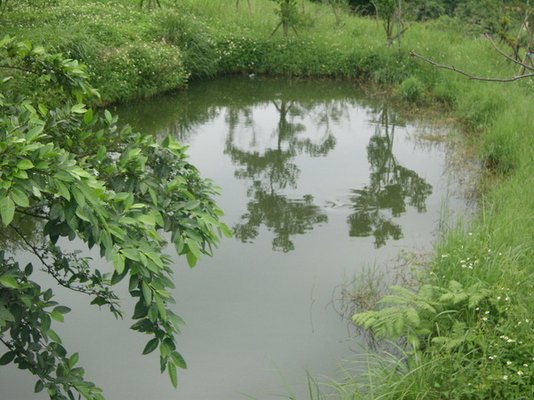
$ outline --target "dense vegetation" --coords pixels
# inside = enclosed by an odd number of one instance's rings
[[[534,221],[534,166],[531,160],[534,147],[534,80],[527,78],[505,84],[479,82],[454,73],[438,69],[409,56],[412,49],[440,64],[455,66],[480,77],[510,77],[516,75],[518,66],[498,54],[480,33],[491,32],[499,49],[508,55],[523,37],[513,34],[524,13],[524,2],[478,1],[408,1],[401,35],[388,47],[382,21],[347,14],[333,2],[292,2],[287,28],[275,30],[283,19],[283,1],[253,0],[237,4],[232,0],[182,0],[149,10],[127,0],[30,0],[4,3],[1,32],[39,44],[87,64],[91,81],[102,95],[86,101],[96,105],[117,102],[186,86],[189,81],[227,73],[247,73],[352,79],[383,85],[390,95],[425,110],[434,107],[453,116],[464,129],[466,141],[474,148],[483,170],[478,184],[479,213],[467,227],[451,228],[436,246],[436,253],[417,290],[398,289],[382,302],[380,310],[356,315],[356,322],[399,344],[403,356],[392,359],[379,358],[369,371],[369,380],[354,378],[338,386],[341,398],[438,399],[526,399],[534,397],[534,304],[531,300],[534,287]],[[49,91],[49,82],[22,75],[17,78],[17,94],[26,93],[26,104],[50,103],[61,104],[69,97],[63,90]],[[12,263],[8,279],[0,280],[0,292],[26,284],[22,271]],[[35,194],[11,195],[17,214],[22,209]],[[2,142],[12,112],[3,111]],[[84,124],[85,108],[71,109],[71,114],[82,110],[76,124]],[[417,12],[417,5],[433,6],[431,11]],[[11,211],[1,217],[5,225],[11,223]],[[381,2],[354,2],[368,5],[367,11]],[[524,58],[526,46],[523,42],[517,53]],[[1,359],[8,363],[14,354],[7,352]],[[119,197],[117,207],[127,200]],[[157,203],[147,198],[152,208]],[[160,319],[162,310],[153,314]]]

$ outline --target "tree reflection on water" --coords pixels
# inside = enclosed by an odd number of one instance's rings
[[[264,225],[268,229],[273,232],[275,236],[272,242],[273,250],[287,252],[295,249],[291,237],[298,234],[303,234],[313,229],[315,225],[328,222],[327,215],[314,202],[313,196],[308,194],[295,198],[288,197],[282,191],[288,187],[296,188],[300,170],[293,161],[296,156],[303,153],[313,156],[326,155],[335,145],[335,139],[328,128],[318,142],[302,136],[306,126],[294,120],[308,111],[294,102],[283,99],[278,102],[272,102],[279,116],[277,125],[273,134],[276,139],[276,146],[262,152],[242,150],[234,145],[234,134],[237,121],[234,111],[226,120],[232,122],[226,142],[225,153],[230,156],[234,164],[240,167],[234,175],[239,178],[253,181],[247,192],[249,199],[246,213],[242,215],[241,220],[234,228],[235,236],[244,242],[250,242],[258,236],[260,226]],[[250,132],[255,133],[246,112],[244,117]]]
[[[426,211],[426,199],[432,192],[432,186],[423,179],[415,172],[400,165],[393,153],[393,148],[396,122],[394,114],[389,111],[387,107],[383,106],[376,124],[375,131],[367,147],[368,157],[371,171],[369,184],[360,189],[354,189],[350,198],[352,208],[354,212],[346,219],[349,225],[349,235],[353,237],[361,237],[374,236],[375,240],[374,245],[378,248],[384,245],[388,239],[399,240],[402,236],[402,228],[393,219],[406,212],[407,205],[414,207],[419,212]]]

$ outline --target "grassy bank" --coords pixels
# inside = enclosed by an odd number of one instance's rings
[[[381,26],[373,20],[344,16],[339,27],[329,7],[303,2],[299,35],[285,39],[279,31],[270,36],[276,24],[272,1],[251,0],[252,13],[244,1],[236,12],[234,0],[184,0],[155,11],[139,10],[132,1],[60,0],[55,1],[36,0],[9,3],[2,17],[2,32],[55,48],[86,63],[105,103],[120,102],[186,86],[192,80],[228,73],[283,75],[353,79],[385,85],[393,96],[421,107],[435,107],[452,113],[465,129],[466,138],[476,147],[483,170],[480,180],[479,213],[469,226],[451,229],[436,246],[435,256],[418,292],[403,292],[383,305],[381,311],[362,315],[358,322],[391,339],[403,338],[404,360],[382,361],[370,371],[371,380],[349,380],[340,392],[342,398],[421,399],[534,399],[534,241],[534,102],[534,81],[526,80],[505,84],[472,81],[448,71],[437,70],[410,57],[409,50],[414,49],[438,62],[451,64],[482,76],[512,76],[516,69],[499,56],[483,38],[462,33],[462,27],[453,21],[414,24],[408,29],[400,47],[387,48]],[[33,90],[33,85],[20,90]]]

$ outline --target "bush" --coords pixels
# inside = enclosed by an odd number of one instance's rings
[[[113,101],[122,101],[139,97],[144,97],[185,85],[189,76],[183,64],[180,49],[174,46],[163,43],[133,43],[122,47],[105,49],[98,56],[99,62],[94,64],[92,70],[94,83],[97,87],[102,88],[102,100],[105,104]]]
[[[207,33],[207,27],[203,24],[197,21],[191,16],[169,12],[163,16],[155,34],[165,41],[179,47],[182,51],[184,68],[191,73],[191,76],[197,78],[214,76],[218,71],[215,42]]]
[[[422,99],[424,90],[424,86],[422,82],[415,76],[411,76],[403,81],[400,85],[398,91],[401,97],[406,100],[410,102],[416,103],[420,103]]]

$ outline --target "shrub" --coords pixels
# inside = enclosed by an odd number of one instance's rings
[[[193,77],[210,77],[216,74],[218,70],[215,41],[207,34],[207,29],[205,25],[197,21],[191,16],[169,12],[162,17],[161,21],[158,25],[156,35],[162,38],[166,42],[179,47],[183,56],[183,63],[186,70],[190,72]]]
[[[99,62],[93,65],[93,79],[96,86],[102,89],[102,102],[107,103],[113,101],[122,101],[138,97],[145,97],[160,92],[176,88],[185,84],[189,76],[183,64],[180,49],[174,46],[163,43],[133,43],[122,47],[105,49],[98,56]]]
[[[410,102],[419,103],[422,99],[424,90],[424,86],[422,82],[415,76],[411,76],[403,81],[400,85],[398,91],[401,97],[406,100]]]

